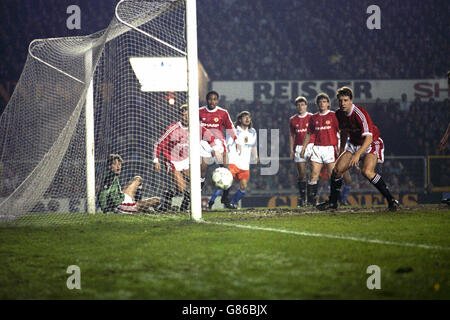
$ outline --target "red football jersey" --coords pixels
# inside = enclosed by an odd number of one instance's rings
[[[211,131],[216,138],[225,139],[224,128],[228,134],[234,138],[232,139],[237,139],[235,127],[234,126],[229,115],[228,111],[220,107],[217,107],[213,110],[209,110],[207,106],[202,106],[199,110],[200,125]]]
[[[334,111],[329,111],[323,114],[317,113],[312,115],[309,121],[308,133],[315,136],[314,144],[320,146],[337,146],[338,142],[337,135],[339,131],[339,124]]]
[[[336,114],[341,130],[344,130],[348,132],[351,143],[355,145],[362,145],[364,141],[365,136],[372,135],[373,141],[377,140],[380,136],[379,130],[373,123],[369,115],[365,109],[359,106],[353,105],[351,110],[349,114],[347,114],[341,110],[336,111]]]
[[[294,138],[294,148],[299,145],[303,145],[304,139],[306,135],[308,126],[309,126],[309,119],[310,119],[312,115],[313,114],[308,112],[303,116],[302,117],[299,113],[295,115],[290,118],[290,133]],[[311,136],[310,143],[314,143],[314,136]]]
[[[170,125],[156,143],[154,147],[154,159],[159,159],[161,152],[162,152],[165,158],[170,161],[181,161],[189,157],[189,150],[188,127],[183,126],[180,121],[178,121]],[[207,129],[201,127],[201,139],[207,141],[211,144],[214,142],[215,138]]]

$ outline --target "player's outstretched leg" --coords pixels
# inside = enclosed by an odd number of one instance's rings
[[[190,206],[190,191],[186,190],[184,193],[183,199],[180,207],[180,211],[188,211]]]
[[[335,175],[334,171],[330,179],[330,195],[329,200],[316,206],[317,209],[321,211],[337,209],[338,207],[338,198],[341,191],[342,183],[343,183],[342,178],[342,176],[338,177]]]
[[[298,179],[297,182],[297,184],[299,191],[298,205],[299,207],[303,207],[307,205],[306,199],[307,181],[302,179]]]
[[[308,184],[308,201],[309,205],[315,206],[317,201],[318,183],[317,179],[316,181],[310,181]]]
[[[231,207],[234,209],[237,209],[237,205],[240,200],[245,196],[246,192],[245,188],[243,191],[240,187],[236,192],[231,203]]]
[[[208,209],[211,210],[214,204],[217,197],[223,193],[223,190],[219,189],[216,189],[213,193],[208,203]]]
[[[160,206],[160,198],[158,197],[152,197],[150,198],[144,199],[137,202],[137,207],[139,212],[140,211],[146,212],[152,207],[156,209],[159,204]]]
[[[374,185],[379,191],[386,199],[388,202],[388,210],[391,211],[396,211],[399,207],[399,203],[391,194],[388,188],[383,180],[379,174],[376,174],[372,179],[368,179],[372,185]]]
[[[158,211],[164,211],[162,212],[168,211],[171,205],[172,199],[176,194],[175,190],[169,189],[165,191],[164,190],[163,196],[162,196],[160,205],[155,209]]]
[[[231,187],[228,189],[223,191],[221,201],[222,204],[224,204],[225,208],[234,209],[231,205],[231,203],[229,199],[229,193],[231,189]]]
[[[391,194],[388,188],[382,178],[379,174],[375,173],[375,167],[377,163],[377,156],[373,154],[368,154],[365,158],[361,172],[365,178],[369,180],[369,182],[377,188],[380,193],[384,196],[388,203],[388,211],[396,211],[399,207],[399,203]]]
[[[347,201],[349,193],[350,193],[351,187],[350,185],[345,185],[341,194],[341,204],[344,205],[349,205]]]

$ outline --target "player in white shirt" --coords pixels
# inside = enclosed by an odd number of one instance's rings
[[[230,189],[223,191],[221,202],[225,205],[226,208],[233,209],[237,208],[237,203],[244,197],[250,175],[250,163],[253,157],[256,163],[258,162],[257,147],[257,134],[253,126],[250,112],[246,111],[243,111],[238,114],[236,123],[235,123],[237,139],[227,134],[227,142],[229,169],[233,176],[235,181],[239,181],[240,188],[235,194],[231,203],[228,197],[229,192]],[[217,196],[221,194],[223,190],[215,190],[208,204],[208,208],[211,209]]]

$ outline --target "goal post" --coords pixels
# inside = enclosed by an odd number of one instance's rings
[[[94,116],[94,93],[93,80],[91,76],[93,72],[92,50],[88,50],[85,55],[85,65],[86,83],[88,84],[88,88],[85,101],[85,116],[86,138],[86,196],[87,194],[86,202],[87,212],[90,214],[95,214],[96,210],[95,187],[95,139]]]
[[[135,176],[143,177],[143,197],[162,196],[165,191],[174,187],[172,176],[167,170],[155,170],[153,162],[154,145],[169,126],[180,119],[179,106],[188,102],[190,119],[189,128],[191,218],[195,220],[201,219],[201,207],[198,106],[199,98],[196,21],[196,0],[120,0],[108,28],[87,36],[35,40],[30,45],[28,57],[14,93],[0,118],[0,157],[4,177],[15,182],[0,190],[0,221],[12,221],[33,215],[33,219],[50,223],[54,215],[47,213],[94,213],[99,210],[96,206],[96,195],[102,187],[103,178],[109,171],[106,162],[108,154],[119,153],[125,161],[120,176],[122,188]],[[175,99],[174,105],[169,102],[168,96]]]
[[[187,41],[188,77],[188,93],[189,115],[189,126],[191,129],[189,132],[189,151],[190,155],[196,155],[190,157],[190,164],[191,212],[191,216],[196,222],[202,218],[200,172],[200,156],[195,156],[200,154],[199,148],[200,134],[199,130],[192,130],[192,128],[199,128],[199,111],[198,104],[199,100],[198,71],[197,29],[196,12],[196,0],[186,0],[187,7],[186,8]]]

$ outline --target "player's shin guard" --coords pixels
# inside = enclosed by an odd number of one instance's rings
[[[299,196],[301,201],[305,201],[306,199],[306,194],[307,184],[306,180],[302,180],[298,179],[297,181],[297,185],[299,190]]]
[[[341,192],[341,188],[343,183],[343,177],[336,177],[335,173],[332,173],[330,184],[330,195],[329,202],[333,204],[333,205],[337,205],[337,203],[339,196]]]
[[[236,192],[234,196],[231,204],[233,205],[237,205],[238,202],[245,196],[246,192],[245,190],[238,189],[238,191]]]
[[[167,211],[171,206],[172,199],[176,194],[175,190],[169,189],[164,192],[162,197],[161,198],[161,202],[159,206],[157,208],[158,211]]]
[[[314,205],[316,205],[317,199],[318,185],[317,181],[313,181],[308,183],[308,200],[309,204]]]
[[[390,192],[388,188],[379,174],[376,174],[374,178],[370,179],[368,179],[372,185],[373,184],[379,191],[387,200],[389,204],[393,202],[394,199]]]
[[[219,189],[218,189],[214,191],[209,201],[209,202],[213,202],[214,203],[217,197],[223,193],[223,190]]]
[[[185,190],[187,191],[184,192],[184,196],[180,207],[180,211],[185,211],[189,210],[190,202],[190,191]]]
[[[229,197],[229,193],[231,189],[231,187],[228,189],[223,191],[221,201],[221,203],[225,204],[229,204],[230,202]]]
[[[343,190],[341,196],[341,202],[344,206],[347,202],[347,199],[350,192],[351,186],[347,185],[346,184],[343,188]]]

